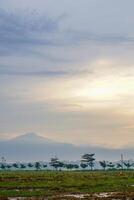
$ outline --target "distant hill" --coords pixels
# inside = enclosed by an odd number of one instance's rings
[[[51,140],[44,137],[40,136],[35,133],[26,133],[28,134],[24,134],[16,137],[10,140],[9,141],[9,142],[16,143],[28,143],[32,144],[47,143],[53,143],[55,142]]]
[[[42,161],[46,161],[50,160],[51,157],[56,156],[63,160],[79,160],[81,159],[81,155],[85,153],[95,153],[96,155],[97,160],[103,160],[101,159],[110,160],[118,160],[120,159],[120,155],[123,153],[125,157],[125,159],[132,159],[134,156],[134,150],[133,148],[121,149],[107,149],[102,147],[82,146],[76,146],[72,144],[67,143],[63,143],[52,140],[49,139],[38,135],[34,133],[29,133],[14,138],[9,140],[1,141],[0,142],[0,155],[4,155],[9,162],[16,161],[37,161],[35,160]]]

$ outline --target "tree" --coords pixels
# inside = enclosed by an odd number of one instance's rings
[[[25,169],[27,167],[25,165],[21,163],[20,166],[21,169]]]
[[[114,163],[110,162],[106,165],[108,166],[110,170],[114,169],[115,165]]]
[[[132,163],[129,162],[131,161],[126,161],[125,163],[124,161],[124,164],[128,171],[133,165]]]
[[[74,169],[78,170],[76,169],[79,169],[79,165],[78,164],[74,164],[73,168],[74,166]]]
[[[6,167],[9,171],[12,167],[12,165],[8,165],[10,164],[6,165]]]
[[[70,170],[72,170],[74,167],[74,165],[70,163],[69,164],[65,164],[65,167]]]
[[[19,168],[19,164],[17,163],[13,163],[12,165],[13,167],[18,169]]]
[[[107,166],[107,162],[104,160],[99,162],[101,167],[102,167],[105,172]]]
[[[51,166],[57,170],[58,170],[59,167],[63,167],[62,161],[61,163],[57,157],[53,157],[55,158],[51,158],[51,160],[49,164],[51,165],[49,166]]]
[[[2,156],[1,159],[1,169],[4,170],[6,169],[6,160],[4,156]]]
[[[47,168],[47,164],[43,164],[43,168]]]
[[[62,169],[65,165],[63,162],[59,161],[59,167],[61,171],[61,167]]]
[[[116,163],[117,170],[118,169],[123,169],[123,167],[121,163]]]
[[[82,163],[85,163],[90,167],[91,171],[92,171],[95,164],[94,162],[95,160],[94,156],[96,155],[94,154],[84,154],[82,157]]]
[[[27,165],[30,169],[31,168],[34,166],[32,163],[28,163]]]
[[[6,166],[3,162],[0,167],[1,167],[2,170],[5,170],[6,168]]]
[[[41,168],[41,166],[40,162],[35,162],[35,166],[36,170],[40,170]]]
[[[81,163],[80,166],[84,169],[85,169],[89,166],[87,164],[83,163]]]

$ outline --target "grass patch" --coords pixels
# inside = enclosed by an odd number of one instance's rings
[[[40,196],[50,196],[69,193],[89,193],[112,192],[127,192],[134,191],[134,172],[132,171],[125,172],[122,174],[116,171],[112,172],[108,172],[96,171],[92,172],[88,171],[82,172],[67,172],[45,171],[31,171],[33,172],[25,171],[18,171],[14,172],[10,171],[4,171],[0,173],[0,197],[9,197],[7,196],[13,197],[17,196],[21,197]]]

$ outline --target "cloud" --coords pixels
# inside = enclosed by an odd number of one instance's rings
[[[66,35],[68,35],[68,38],[70,38],[70,42],[71,41],[75,44],[80,43],[85,41],[88,42],[95,42],[103,45],[107,44],[114,45],[131,44],[133,44],[134,42],[134,37],[132,36],[130,37],[124,34],[115,34],[97,33],[89,31],[84,31],[78,30],[80,31],[72,30],[67,30]]]
[[[52,19],[48,17],[45,15],[40,15],[35,11],[29,11],[11,12],[0,9],[0,44],[1,42],[0,51],[0,55],[5,55],[13,53],[23,52],[27,53],[28,51],[35,52],[31,50],[32,46],[42,45],[49,46],[54,45],[54,40],[50,40],[55,32],[58,31],[58,24],[62,17],[61,16],[56,19]]]
[[[73,70],[61,69],[54,69],[56,70],[52,69],[50,70],[46,67],[36,67],[35,69],[31,69],[31,68],[27,66],[28,67],[23,67],[19,68],[15,66],[14,67],[12,66],[6,66],[0,65],[0,76],[13,76],[36,77],[36,76],[39,77],[54,77],[57,78],[55,77],[71,76],[69,77],[74,76],[83,75],[89,73],[93,73],[86,70],[75,70],[71,69]]]
[[[63,14],[59,15],[54,18],[49,17],[45,14],[40,14],[35,10],[31,11],[27,10],[7,11],[3,9],[0,9],[0,56],[4,56],[15,54],[15,55],[19,54],[24,55],[28,54],[37,55],[44,55],[43,50],[39,50],[39,47],[55,47],[64,46],[62,47],[71,46],[75,46],[79,45],[84,42],[89,42],[89,43],[93,42],[103,44],[101,45],[108,44],[116,45],[127,44],[133,44],[134,38],[127,36],[123,34],[116,34],[100,33],[88,30],[87,31],[71,29],[62,28],[65,26],[60,24],[67,15]]]
[[[0,65],[0,75],[13,76],[49,76],[47,77],[56,76],[54,77],[58,76],[62,76],[68,74],[68,72],[66,71],[57,71],[59,70],[55,71],[43,70],[41,72],[40,70],[36,71],[27,71],[21,70],[21,71],[11,67],[7,67],[3,66],[2,68]]]

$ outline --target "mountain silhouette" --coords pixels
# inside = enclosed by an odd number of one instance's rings
[[[49,143],[53,143],[54,141],[47,138],[41,136],[35,133],[27,133],[22,135],[12,138],[14,139],[9,140],[9,141],[17,143],[16,142],[22,143],[26,142],[27,143],[36,143],[34,144],[38,143],[36,144],[41,143],[47,143],[45,142]]]
[[[34,133],[27,133],[8,140],[3,141],[2,139],[0,142],[0,155],[4,155],[6,159],[8,162],[23,161],[29,162],[30,161],[49,161],[51,157],[56,156],[63,160],[80,160],[82,155],[85,153],[95,153],[97,161],[98,160],[120,160],[120,155],[124,153],[125,159],[132,159],[134,154],[134,149],[132,148],[113,149],[95,146],[85,145],[87,146],[78,146],[71,144],[67,143],[63,143],[46,138]]]

